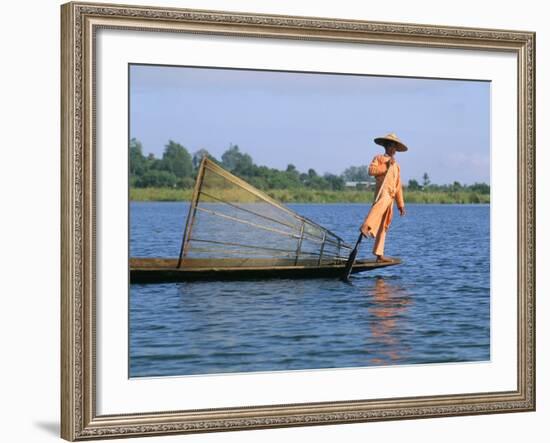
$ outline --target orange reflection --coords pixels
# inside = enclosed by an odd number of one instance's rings
[[[377,365],[389,364],[400,360],[403,348],[396,333],[398,328],[402,326],[402,314],[406,312],[411,300],[406,290],[402,287],[387,281],[380,277],[376,278],[374,286],[369,292],[372,297],[373,305],[369,307],[369,311],[374,318],[370,323],[371,334],[375,343],[383,348],[379,357],[372,357],[371,363]]]

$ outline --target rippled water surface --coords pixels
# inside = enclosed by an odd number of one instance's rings
[[[479,361],[490,360],[489,205],[408,205],[408,215],[402,218],[396,216],[388,234],[386,255],[401,257],[403,265],[356,275],[350,285],[334,279],[274,280],[235,282],[204,282],[139,285],[130,285],[130,377],[371,366],[385,365]],[[130,256],[178,256],[188,203],[132,202],[130,221]],[[345,238],[350,244],[356,240],[358,227],[369,208],[361,204],[296,204],[289,206]],[[369,256],[373,241],[363,241],[360,255]]]

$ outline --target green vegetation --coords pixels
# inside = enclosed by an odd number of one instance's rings
[[[191,155],[185,147],[171,140],[166,145],[162,158],[158,159],[152,154],[144,157],[142,144],[133,138],[130,142],[130,199],[137,201],[182,201],[191,199],[192,190],[200,161],[204,155],[279,201],[288,202],[335,203],[339,202],[372,203],[374,179],[368,175],[368,165],[350,166],[340,175],[330,174],[318,175],[314,169],[310,169],[306,172],[301,172],[290,163],[284,171],[255,164],[251,156],[240,151],[238,145],[232,145],[221,155],[221,161],[215,158],[203,148]],[[467,186],[456,182],[449,185],[433,185],[427,173],[423,173],[420,183],[412,178],[404,187],[405,199],[406,203],[490,203],[490,187],[485,182]]]
[[[373,197],[373,192],[356,190],[328,191],[309,189],[276,189],[267,191],[268,195],[277,200],[288,203],[372,203]],[[406,203],[440,203],[451,204],[490,203],[490,195],[473,192],[461,192],[457,193],[410,191],[405,190],[405,197]],[[190,201],[193,189],[162,188],[130,188],[130,199],[134,201]],[[221,198],[231,202],[231,198],[223,195],[224,190],[221,190]]]

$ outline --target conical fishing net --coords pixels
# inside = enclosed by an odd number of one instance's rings
[[[180,265],[189,259],[216,259],[216,266],[224,263],[222,259],[227,259],[227,266],[249,266],[254,259],[256,263],[271,263],[275,265],[319,266],[346,260],[351,248],[338,236],[312,221],[298,214],[205,157],[201,162],[186,225],[180,258]]]

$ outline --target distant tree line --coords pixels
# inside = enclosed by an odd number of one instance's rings
[[[241,151],[238,146],[231,144],[218,160],[205,149],[200,149],[192,154],[183,146],[175,141],[169,140],[160,159],[151,154],[144,156],[142,143],[133,137],[130,142],[130,186],[138,188],[174,188],[187,189],[193,186],[201,159],[205,156],[262,190],[307,188],[318,190],[345,190],[346,184],[364,188],[372,185],[375,181],[368,173],[368,165],[350,166],[340,175],[328,173],[320,175],[313,169],[301,173],[293,164],[288,164],[284,171],[264,166],[256,165],[250,155]],[[407,187],[411,190],[441,191],[445,192],[472,191],[487,194],[491,191],[486,183],[478,183],[468,186],[455,182],[451,185],[432,185],[426,172],[421,184],[416,180],[409,180]]]
[[[464,185],[455,180],[452,184],[440,185],[432,184],[427,173],[424,172],[421,183],[414,179],[409,180],[406,188],[411,191],[441,192],[454,193],[468,191],[486,195],[490,194],[490,186],[485,183],[475,183],[471,185]]]

